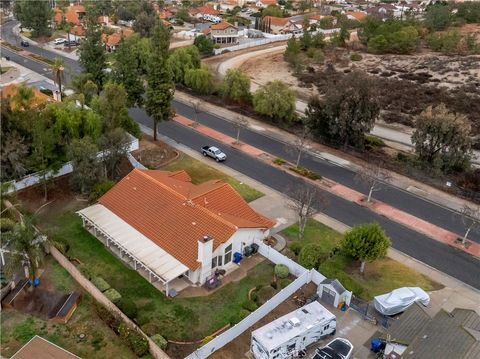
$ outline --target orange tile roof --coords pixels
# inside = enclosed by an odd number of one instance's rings
[[[74,6],[70,6],[65,9],[65,13],[63,14],[61,9],[57,8],[54,9],[55,13],[54,17],[54,21],[58,24],[62,22],[63,17],[65,17],[66,22],[77,25],[80,25],[80,20],[79,13],[84,13],[86,8],[82,5],[72,5]]]
[[[160,19],[166,19],[174,15],[173,14],[171,11],[167,10],[161,10],[160,12],[159,10],[159,15]]]
[[[75,35],[78,36],[85,36],[85,30],[82,25],[76,25],[71,28],[70,33]]]
[[[356,11],[350,11],[345,13],[348,17],[349,15],[353,17],[357,20],[360,21],[368,15],[364,12]]]
[[[276,26],[286,26],[289,21],[290,20],[286,18],[282,18],[271,16],[265,16],[263,19],[263,23],[266,24],[270,23],[271,25]]]
[[[109,46],[114,46],[118,44],[121,41],[122,35],[126,38],[133,34],[134,30],[127,28],[122,28],[121,30],[110,35],[104,34],[102,34],[102,41]]]
[[[211,181],[198,185],[192,184],[187,173],[183,171],[173,172],[134,169],[108,192],[99,199],[99,203],[106,207],[192,270],[198,269],[197,254],[197,241],[207,235],[212,237],[214,250],[221,244],[225,242],[240,228],[256,228],[267,229],[273,226],[274,222],[255,212],[230,185],[220,181]]]
[[[13,99],[13,98],[17,93],[19,86],[18,84],[13,83],[1,89],[1,94],[2,98],[6,98],[11,97],[10,102],[12,108],[16,108],[16,104]],[[36,88],[32,88],[33,92],[33,98],[32,107],[37,107],[53,100],[50,96],[46,95]]]
[[[221,23],[211,25],[210,28],[214,30],[222,30],[226,29],[230,27],[236,28],[235,26],[227,22],[223,21],[224,22],[219,22]]]
[[[277,0],[260,0],[261,3],[268,6],[273,5],[277,5]]]
[[[209,6],[200,6],[191,10],[195,13],[196,13],[212,15],[217,15],[221,13],[214,8],[215,7]]]

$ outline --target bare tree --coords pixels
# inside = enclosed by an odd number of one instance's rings
[[[320,190],[313,186],[303,183],[288,190],[286,194],[290,197],[287,203],[288,207],[295,211],[298,217],[299,233],[298,231],[299,240],[303,238],[307,220],[319,210],[325,208],[327,204],[327,200]]]
[[[382,167],[378,165],[371,164],[367,164],[367,165],[361,168],[358,172],[355,179],[369,186],[369,191],[367,199],[367,203],[371,201],[372,193],[379,189],[378,185],[383,182],[389,182],[391,178],[389,172]]]
[[[235,144],[239,144],[240,142],[239,137],[240,139],[240,133],[243,128],[247,128],[248,126],[248,120],[245,119],[245,118],[238,116],[235,122],[234,121],[234,125],[237,131]]]
[[[480,206],[478,205],[466,205],[462,208],[461,212],[462,216],[462,220],[464,224],[467,229],[465,234],[462,239],[462,244],[464,245],[471,230],[476,227],[480,225]]]
[[[310,138],[310,131],[307,125],[303,124],[301,128],[297,133],[297,137],[292,145],[287,148],[288,151],[296,156],[296,161],[294,166],[299,167],[301,159],[302,154],[304,153],[308,145],[308,142]]]
[[[198,116],[202,111],[202,109],[201,104],[199,100],[193,100],[191,103],[192,107],[194,111],[194,122],[193,126],[195,127],[198,126],[199,122],[198,121]]]

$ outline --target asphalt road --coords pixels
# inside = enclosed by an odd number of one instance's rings
[[[413,215],[444,228],[457,233],[463,235],[465,228],[461,217],[458,213],[391,185],[382,184],[373,195],[375,198]],[[302,154],[301,165],[323,176],[368,195],[369,187],[355,179],[356,173],[350,170],[309,154]],[[275,156],[295,162],[297,155],[293,149],[276,139],[271,138],[262,133],[247,129],[241,129],[240,140]],[[231,122],[208,113],[201,113],[197,116],[199,122],[218,131],[236,138],[236,129]],[[195,114],[192,108],[175,100],[174,105],[176,112],[186,117],[194,118]],[[469,238],[480,243],[480,227],[470,232]]]
[[[480,261],[462,252],[442,244],[374,213],[362,207],[325,192],[330,204],[324,212],[328,215],[348,225],[352,225],[374,221],[378,222],[392,239],[393,247],[480,290]],[[159,132],[196,150],[206,144],[214,144],[224,149],[229,158],[226,165],[259,181],[283,193],[290,187],[298,184],[298,179],[252,158],[240,152],[226,148],[221,144],[172,122],[159,125]],[[459,233],[463,233],[463,225],[458,215],[449,210],[391,186],[385,186],[380,191],[375,193],[375,197],[392,205],[445,228]],[[366,193],[366,188],[354,180],[354,173],[346,169],[309,155],[304,155],[302,165],[336,181]],[[250,130],[242,130],[241,140],[282,158],[293,160],[293,155],[283,143]],[[45,71],[46,65],[23,57],[2,46],[2,56],[8,55],[13,61],[52,79],[51,73]],[[232,124],[211,114],[202,113],[198,116],[200,122],[221,132],[234,136],[235,130]],[[151,127],[152,122],[142,109],[131,109],[130,114],[138,122]],[[194,114],[192,109],[174,100],[173,105],[179,114],[190,117]],[[59,56],[31,45],[27,50],[52,59]],[[68,73],[77,73],[82,70],[75,61],[65,58]],[[480,231],[474,231],[471,238],[480,242]],[[2,30],[2,39],[8,32],[5,27]]]
[[[350,226],[368,222],[378,222],[392,239],[392,244],[394,248],[427,264],[480,290],[479,261],[463,252],[456,250],[376,214],[365,208],[328,193],[324,192],[329,204],[323,211],[327,215],[340,221]],[[173,122],[166,122],[159,125],[158,132],[193,149],[197,150],[207,143],[218,146],[227,154],[228,159],[224,164],[280,192],[285,193],[293,186],[298,186],[300,179],[277,169],[232,148],[226,147],[221,143],[199,134],[188,128]],[[153,127],[152,121],[142,109],[134,108],[129,111],[130,115],[140,123],[151,128]]]

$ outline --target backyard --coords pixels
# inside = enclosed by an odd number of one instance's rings
[[[41,286],[52,286],[53,290],[64,292],[77,291],[83,293],[78,306],[71,319],[65,324],[56,323],[50,320],[43,320],[37,317],[12,309],[2,309],[1,322],[2,333],[1,338],[2,355],[8,357],[12,355],[35,335],[39,335],[50,341],[83,358],[132,358],[136,357],[122,341],[97,315],[93,298],[81,290],[72,277],[51,257],[47,257],[45,263]]]
[[[366,264],[364,276],[359,273],[359,262],[344,253],[338,249],[333,251],[341,242],[343,235],[324,225],[314,220],[309,220],[305,229],[305,234],[303,240],[298,240],[298,225],[293,225],[284,230],[283,234],[288,238],[289,248],[293,243],[297,243],[301,246],[311,243],[315,243],[319,245],[322,250],[322,254],[328,258],[322,261],[318,269],[322,274],[330,278],[336,278],[349,290],[362,299],[371,300],[374,296],[388,292],[396,288],[407,286],[417,286],[422,288],[427,291],[437,290],[443,288],[440,284],[434,282],[425,276],[387,257],[382,258],[370,263]],[[293,253],[292,256],[296,257]]]
[[[249,271],[247,276],[237,282],[227,284],[209,296],[190,298],[168,298],[137,272],[126,265],[105,248],[102,243],[83,229],[81,219],[73,213],[68,213],[63,215],[43,221],[42,228],[52,239],[60,239],[70,245],[66,255],[79,264],[79,269],[88,277],[95,277],[100,276],[124,297],[129,298],[134,301],[138,309],[136,321],[149,335],[159,333],[169,340],[200,340],[228,324],[238,322],[245,313],[242,305],[247,299],[247,294],[251,288],[261,286],[270,286],[273,276],[273,265],[266,260]]]

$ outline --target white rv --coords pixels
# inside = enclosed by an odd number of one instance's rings
[[[329,311],[316,301],[314,301],[293,312],[289,313],[274,321],[252,332],[251,345],[251,352],[256,359],[281,359],[292,358],[312,344],[325,336],[335,334],[336,328],[336,317]]]

